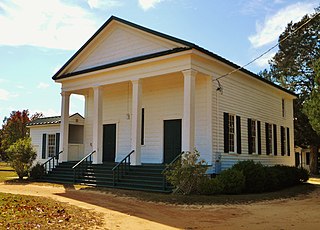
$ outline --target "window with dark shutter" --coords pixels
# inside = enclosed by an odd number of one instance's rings
[[[285,129],[282,125],[281,127],[281,155],[284,156],[285,154],[286,145],[285,141],[286,143],[285,133]]]
[[[60,143],[60,133],[56,133],[56,149],[55,154],[58,160],[59,153]]]
[[[287,139],[287,155],[290,156],[290,137],[289,128],[287,128],[287,137],[286,135]]]
[[[248,154],[252,154],[253,151],[252,146],[252,123],[251,124],[252,120],[249,118],[247,119],[248,135]]]
[[[224,152],[227,153],[229,152],[229,115],[228,113],[224,113]]]
[[[258,141],[257,139],[258,143],[257,141],[258,150],[258,154],[261,155],[261,122],[259,121],[257,121],[257,137]]]
[[[46,150],[47,146],[46,141],[47,137],[46,139],[46,134],[43,134],[42,139],[42,159],[46,159]]]
[[[273,135],[274,149],[274,155],[277,155],[277,127],[274,123],[273,128]]]
[[[240,154],[241,154],[241,121],[240,116],[236,116],[236,130],[237,136],[236,134],[237,140],[236,139],[237,144],[237,153]]]
[[[265,123],[265,130],[266,144],[266,154],[268,155],[270,154],[270,150],[269,135],[269,124],[267,123]]]

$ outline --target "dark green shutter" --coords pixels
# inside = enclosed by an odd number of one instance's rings
[[[42,139],[42,159],[46,159],[46,150],[47,144],[46,146],[46,141],[47,137],[46,139],[46,134],[43,134]]]
[[[269,137],[269,124],[267,123],[265,123],[265,129],[266,143],[266,154],[269,155],[270,153]]]
[[[277,127],[274,123],[273,126],[273,134],[274,148],[274,155],[277,155]]]
[[[287,155],[290,156],[290,137],[289,128],[287,128]]]
[[[60,133],[56,133],[56,151],[54,152],[56,152],[55,156],[56,154],[56,158],[57,160],[59,155],[60,141]]]
[[[229,152],[229,115],[228,113],[224,113],[224,152],[227,153]]]
[[[285,154],[285,129],[282,125],[281,127],[281,155],[284,156]]]
[[[241,121],[240,116],[236,116],[236,124],[237,140],[237,153],[240,154],[241,154]]]
[[[259,121],[257,121],[257,128],[258,142],[258,154],[261,155],[261,122]]]
[[[252,154],[253,149],[252,148],[252,123],[251,125],[252,120],[249,118],[247,119],[248,125],[247,123],[248,127],[248,153],[251,154]]]

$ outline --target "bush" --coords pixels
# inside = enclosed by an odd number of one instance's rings
[[[33,149],[30,138],[21,138],[9,147],[9,148],[6,152],[8,155],[9,162],[10,164],[14,169],[18,175],[19,179],[23,179],[24,176],[28,176],[28,173],[31,166],[36,157],[36,153]]]
[[[309,170],[303,169],[305,168],[300,168],[299,171],[299,176],[300,182],[307,182],[309,179],[310,175],[308,171]]]
[[[181,159],[177,161],[172,165],[168,168],[170,169],[165,172],[166,180],[170,183],[175,187],[176,187],[176,191],[182,192],[184,194],[198,193],[200,183],[204,176],[207,169],[207,163],[203,160],[199,160],[200,154],[196,149],[194,152],[186,152],[182,154]]]
[[[31,168],[30,173],[30,177],[33,179],[41,179],[45,174],[45,169],[42,164],[38,163],[36,165]]]
[[[202,177],[204,178],[200,181],[198,189],[200,189],[197,191],[201,194],[206,195],[213,195],[222,193],[222,191],[223,189],[221,184],[220,181],[217,180],[217,178],[211,178],[213,179],[206,177]]]
[[[245,177],[245,191],[251,193],[259,193],[264,191],[265,179],[266,177],[264,167],[260,162],[256,163],[252,160],[249,160],[245,161],[241,161],[235,164],[232,168],[241,171]]]
[[[244,190],[245,186],[246,179],[242,171],[240,171],[234,168],[230,168],[221,172],[221,174],[216,177],[217,183],[221,188],[221,192],[225,194],[239,194]]]

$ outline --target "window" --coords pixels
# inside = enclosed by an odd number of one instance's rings
[[[306,152],[306,165],[310,165],[310,152]]]
[[[286,155],[287,150],[287,146],[286,141],[287,140],[286,135],[286,131],[284,127],[282,125],[281,127],[281,154],[282,156]]]
[[[46,158],[54,156],[54,155],[58,154],[59,150],[60,133],[52,134],[48,134],[44,133],[42,136],[42,159],[46,159]]]
[[[50,157],[54,156],[56,148],[55,144],[56,140],[56,135],[54,134],[48,134],[48,148],[47,146],[48,150],[47,148],[48,157]]]
[[[253,120],[251,122],[251,138],[252,152],[255,153],[256,153],[256,122],[257,121]]]
[[[235,152],[235,119],[234,115],[229,115],[229,126],[228,124],[229,132],[229,152]]]
[[[261,154],[261,134],[260,121],[254,120],[249,118],[248,121],[248,152],[249,154],[256,153]]]
[[[286,100],[282,99],[282,116],[284,119],[285,115],[285,101]]]
[[[142,108],[141,115],[141,145],[144,145],[144,139],[145,131],[144,133],[145,129],[144,131],[145,127],[144,129],[145,125],[145,112],[144,108]]]
[[[236,153],[241,154],[241,119],[239,116],[231,115],[233,114],[224,113],[224,152],[229,153]]]
[[[272,124],[266,123],[265,127],[266,135],[266,154],[269,155],[273,153],[273,139]]]

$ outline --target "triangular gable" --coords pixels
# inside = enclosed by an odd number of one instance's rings
[[[192,44],[152,30],[137,25],[116,17],[112,16],[87,42],[53,77],[54,81],[61,76],[68,75],[90,69],[92,69],[110,64],[141,57],[146,57],[152,54],[170,53],[170,51],[181,48],[189,48]]]

